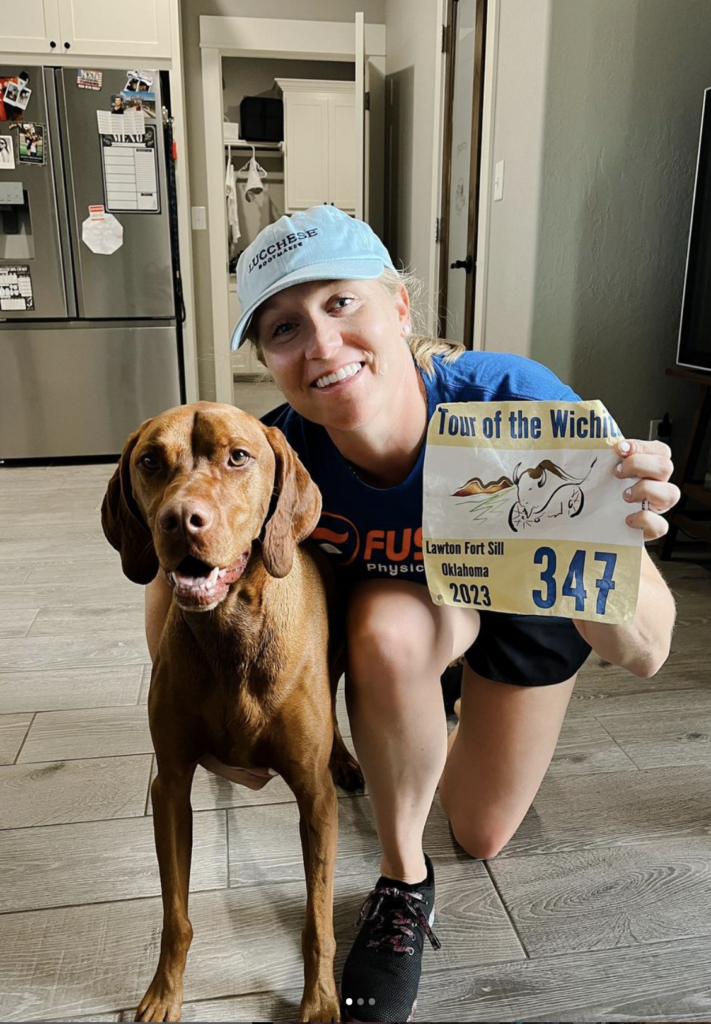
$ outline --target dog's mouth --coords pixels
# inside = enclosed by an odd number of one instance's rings
[[[214,566],[192,555],[186,556],[173,571],[166,573],[166,577],[174,592],[178,604],[183,610],[198,611],[209,611],[216,607],[226,596],[230,586],[241,577],[246,567],[251,552],[247,549],[234,564],[226,567]]]

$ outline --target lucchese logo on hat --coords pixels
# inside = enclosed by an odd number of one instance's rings
[[[254,256],[248,265],[248,274],[255,269],[260,269],[273,260],[303,245],[303,241],[318,235],[318,228],[314,228],[307,231],[299,231],[295,233],[291,233],[262,249]]]
[[[262,230],[255,240],[245,249],[237,264],[237,281],[241,315],[232,335],[232,349],[237,348],[244,340],[245,333],[254,314],[264,301],[281,291],[294,285],[321,280],[371,280],[380,277],[386,267],[394,269],[390,256],[382,242],[368,225],[331,206],[324,205],[283,216]]]

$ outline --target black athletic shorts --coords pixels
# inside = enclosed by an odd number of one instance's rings
[[[583,639],[570,619],[555,617],[525,615],[480,611],[481,627],[476,641],[465,653],[465,660],[476,673],[491,680],[520,685],[536,686],[560,683],[572,677],[586,660],[591,650],[590,645]]]

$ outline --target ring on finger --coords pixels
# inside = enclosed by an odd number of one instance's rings
[[[644,511],[655,511],[654,507],[653,509],[649,499],[643,499],[641,502],[641,509]]]

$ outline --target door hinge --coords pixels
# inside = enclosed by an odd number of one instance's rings
[[[440,243],[442,234],[441,229],[441,217],[435,217],[435,243],[438,244]]]
[[[448,49],[447,42],[447,26],[444,24],[442,24],[441,49],[441,53],[446,53]]]
[[[364,95],[364,110],[369,112],[370,108],[370,91],[366,91]]]

